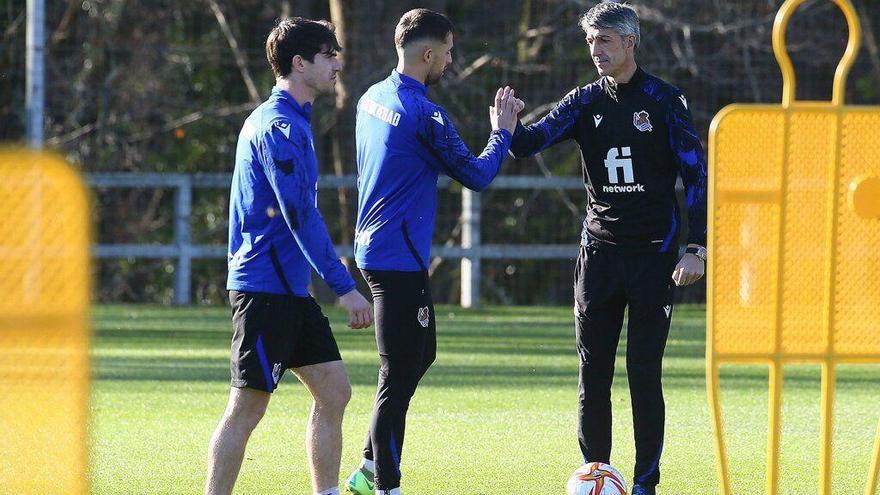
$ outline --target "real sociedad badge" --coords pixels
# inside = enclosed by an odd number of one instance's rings
[[[423,328],[427,328],[429,326],[430,316],[429,308],[427,306],[419,308],[417,317],[419,323]]]
[[[643,110],[644,111],[635,112],[633,116],[633,123],[636,129],[642,132],[649,132],[653,129],[652,125],[650,121],[648,112]]]
[[[275,385],[277,385],[280,379],[282,371],[281,365],[280,361],[279,363],[275,363],[272,373],[272,379]]]

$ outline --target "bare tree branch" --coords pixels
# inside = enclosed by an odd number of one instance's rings
[[[47,144],[53,147],[57,147],[66,144],[94,131],[97,127],[97,125],[93,123],[89,123],[63,135],[53,137],[47,140]]]
[[[492,55],[487,53],[482,55],[475,60],[470,64],[458,73],[456,78],[456,82],[460,82],[472,75],[475,72],[482,67],[492,62],[496,58]]]
[[[77,14],[82,10],[81,7],[82,4],[80,0],[69,0],[67,8],[57,28],[51,37],[52,44],[55,45],[67,38],[69,30]]]
[[[4,31],[3,39],[9,39],[17,32],[18,28],[22,25],[25,18],[25,12],[21,12],[8,26]]]
[[[757,18],[750,18],[728,24],[718,21],[708,24],[697,24],[689,23],[667,16],[660,10],[642,5],[634,6],[637,11],[642,22],[651,22],[671,27],[678,30],[682,30],[687,27],[693,33],[706,33],[725,34],[734,31],[739,31],[772,22],[775,17],[776,12],[774,11],[766,16]]]
[[[131,136],[124,141],[131,143],[148,139],[156,135],[173,130],[182,126],[187,125],[207,117],[223,117],[240,113],[254,109],[256,104],[252,102],[222,107],[211,110],[193,112],[173,120],[167,122],[160,127],[151,129]]]
[[[246,59],[228,23],[224,14],[215,0],[207,0],[222,31],[233,53],[237,65],[247,88],[252,101],[256,103],[260,102],[261,98],[248,68]]]

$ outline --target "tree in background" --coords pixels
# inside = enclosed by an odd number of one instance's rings
[[[433,97],[454,115],[466,142],[475,146],[486,138],[485,111],[493,91],[502,82],[511,84],[528,102],[524,120],[542,114],[571,88],[596,78],[576,19],[592,2],[565,0],[530,0],[469,2],[377,0],[368,1],[148,0],[72,0],[47,3],[47,145],[62,152],[85,172],[230,172],[240,121],[273,86],[262,46],[276,17],[290,15],[329,19],[336,23],[345,61],[336,99],[319,100],[319,121],[313,124],[323,174],[354,174],[353,123],[357,97],[394,67],[393,24],[404,11],[420,5],[448,13],[459,32],[452,70],[441,84],[431,89]],[[782,84],[769,39],[779,0],[670,0],[663,2],[633,2],[641,15],[644,40],[639,57],[646,69],[680,86],[687,95],[699,130],[705,138],[712,115],[731,101],[779,102]],[[585,196],[575,191],[507,191],[492,189],[482,195],[485,243],[577,243]],[[798,76],[799,99],[829,99],[833,72],[845,45],[845,21],[830,1],[814,1],[797,11],[789,30],[791,53]],[[172,195],[170,190],[95,190],[96,234],[102,243],[170,243],[172,238]],[[490,301],[524,303],[568,303],[570,278],[565,262],[501,260],[484,262],[485,297]],[[24,140],[25,1],[0,0],[0,141]],[[98,263],[96,294],[101,301],[170,301],[174,263],[158,260],[106,260]],[[862,53],[850,76],[848,101],[860,104],[880,104],[880,54],[875,29],[880,21],[880,2],[853,0],[861,16],[863,35]],[[226,235],[227,198],[224,190],[198,190],[193,201],[194,242],[224,244]],[[504,174],[580,175],[579,157],[574,146],[562,146],[535,159],[508,161]],[[320,200],[336,243],[350,244],[356,195],[351,189],[324,193]],[[222,301],[226,265],[221,259],[194,262],[194,295],[204,301]],[[434,275],[438,301],[457,300],[457,263],[434,261]],[[458,208],[439,212],[435,243],[458,242]],[[441,204],[456,205],[460,189],[440,192],[449,196]]]

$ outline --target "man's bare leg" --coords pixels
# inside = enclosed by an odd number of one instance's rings
[[[208,472],[205,491],[205,495],[227,495],[231,493],[240,470],[247,442],[252,432],[263,416],[272,394],[266,392],[248,388],[238,388],[232,387],[226,410],[212,437],[209,449]]]
[[[314,400],[307,426],[306,448],[311,470],[313,490],[317,493],[338,486],[342,441],[342,423],[344,410],[351,396],[351,387],[342,360],[295,368],[293,371],[310,392]]]

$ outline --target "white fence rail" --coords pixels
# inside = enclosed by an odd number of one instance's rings
[[[226,244],[193,244],[191,234],[192,194],[194,189],[228,189],[231,182],[231,174],[176,174],[107,173],[86,175],[86,180],[93,188],[134,188],[139,189],[174,188],[174,224],[172,244],[97,244],[94,248],[94,256],[104,259],[122,258],[175,259],[174,301],[178,304],[189,304],[191,300],[192,259],[224,259],[227,254]],[[535,245],[482,244],[480,240],[480,195],[464,188],[462,198],[462,246],[432,246],[432,256],[461,260],[462,307],[474,307],[480,304],[480,268],[482,259],[571,259],[576,251],[575,246],[565,244]],[[511,176],[498,176],[490,187],[497,189],[583,190],[582,178],[576,177]],[[319,188],[356,188],[356,177],[352,175],[340,176],[320,176]],[[351,257],[353,253],[352,245],[339,245],[336,250],[341,257]],[[443,176],[437,187],[447,188],[451,181]]]

